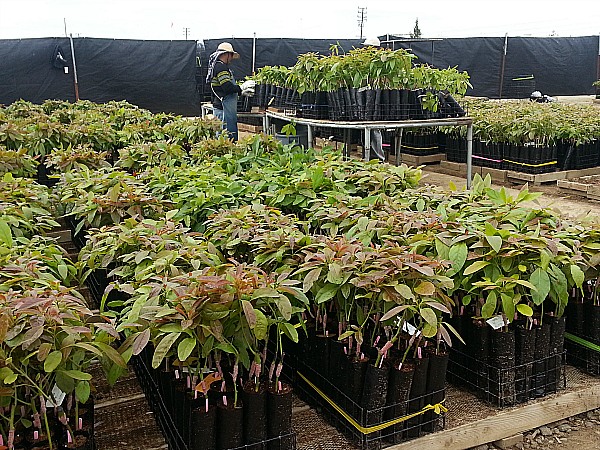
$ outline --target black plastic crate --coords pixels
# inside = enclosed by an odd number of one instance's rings
[[[504,143],[504,152],[503,169],[508,170],[526,173],[535,174],[554,172],[558,170],[558,151],[556,146],[517,145]]]
[[[460,138],[449,134],[446,138],[446,152],[447,160],[452,162],[461,163],[466,163],[467,159],[467,142],[465,138]]]
[[[566,351],[526,363],[506,368],[499,368],[480,359],[452,348],[448,369],[448,381],[467,388],[481,399],[501,408],[510,406],[547,395],[566,388],[566,378],[565,371]]]
[[[373,409],[364,408],[339,389],[337,385],[325,378],[311,367],[299,359],[293,358],[293,363],[288,359],[288,369],[292,375],[294,389],[301,398],[312,406],[319,408],[324,417],[341,432],[363,449],[377,449],[416,438],[425,434],[441,430],[445,427],[445,389],[434,391],[422,396],[414,397],[404,402]],[[436,404],[441,406],[437,412],[433,408]]]
[[[425,156],[440,153],[439,141],[437,132],[427,133],[419,133],[409,132],[404,134],[401,143],[401,153],[404,153],[417,156]]]
[[[473,147],[472,154],[473,160],[473,165],[492,168],[495,169],[502,169],[503,165],[504,151],[504,143],[489,142],[477,140],[473,140]]]
[[[151,352],[146,349],[138,356],[134,356],[131,361],[139,381],[150,407],[153,411],[156,419],[167,442],[170,450],[190,450],[185,440],[177,426],[167,407],[165,402],[160,394],[160,388],[157,380],[158,374],[158,370],[150,369],[148,364],[151,360]],[[249,444],[227,450],[260,450],[271,448],[282,450],[296,450],[296,434],[293,430],[292,432],[281,436],[255,443]]]

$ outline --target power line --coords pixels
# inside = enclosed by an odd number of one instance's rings
[[[360,30],[360,39],[363,39],[363,31],[364,23],[367,19],[366,14],[367,7],[358,7],[358,16],[357,14],[358,23]]]

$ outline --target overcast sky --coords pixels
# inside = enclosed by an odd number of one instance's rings
[[[436,38],[443,37],[511,36],[584,36],[600,34],[600,1],[510,0],[406,0],[386,1],[366,0],[354,1],[304,0],[296,1],[174,0],[0,0],[0,39],[51,37],[65,36],[65,30],[74,36],[103,38],[159,40],[172,40],[185,39],[185,28],[189,30],[186,38],[196,40],[235,37],[258,37],[352,39],[360,36],[357,18],[359,7],[366,7],[366,21],[364,25],[363,36],[390,34],[406,35],[412,31],[417,18],[424,37]]]

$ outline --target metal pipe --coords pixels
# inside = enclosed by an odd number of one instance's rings
[[[367,163],[370,159],[370,130],[367,128],[365,128],[364,133],[364,156]]]
[[[74,46],[73,42],[72,33],[70,33],[70,40],[71,52],[73,64],[74,77],[75,95],[76,101],[79,101],[78,82],[77,70],[75,58]]]
[[[501,72],[500,79],[499,96],[500,100],[502,97],[503,80],[504,74],[505,64],[507,49],[507,39],[508,35],[506,32],[505,37],[504,46],[503,50],[503,54]]]
[[[396,166],[400,166],[401,154],[401,146],[402,142],[403,128],[400,128],[399,135],[396,136],[395,142],[396,162]]]
[[[472,145],[473,131],[473,127],[472,123],[467,126],[467,189],[471,189],[472,173]]]
[[[254,33],[253,38],[252,60],[252,75],[256,74],[255,73],[255,68],[256,50],[256,33]]]

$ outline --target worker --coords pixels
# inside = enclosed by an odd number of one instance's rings
[[[238,95],[249,96],[254,95],[255,80],[247,80],[240,86],[236,84],[232,72],[228,66],[233,60],[239,58],[239,54],[235,52],[231,44],[227,42],[223,42],[218,47],[216,51],[210,55],[206,83],[210,83],[212,94],[212,100],[214,115],[223,122],[223,127],[234,142],[238,140],[237,117],[237,107]]]
[[[370,129],[370,146],[371,150],[376,158],[381,162],[385,162],[385,154],[383,150],[383,143],[381,131],[378,129]],[[380,41],[376,36],[371,38],[368,38],[361,44],[368,47],[380,48]],[[374,159],[372,155],[369,159]]]

